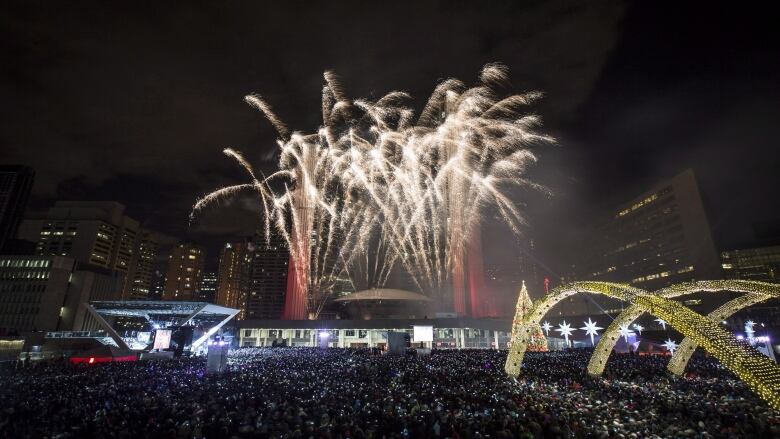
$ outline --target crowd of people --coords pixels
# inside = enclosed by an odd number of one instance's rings
[[[298,348],[243,348],[230,352],[228,372],[206,375],[204,358],[78,365],[63,362],[6,369],[0,376],[0,438],[390,438],[651,438],[780,437],[780,416],[713,359],[694,356],[686,378],[676,378],[664,372],[668,357],[612,354],[603,378],[591,378],[584,372],[591,350],[576,350],[526,354],[520,378],[508,378],[503,369],[506,353],[492,350],[435,351],[427,356],[382,355],[370,350]]]

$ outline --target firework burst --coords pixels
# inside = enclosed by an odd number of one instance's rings
[[[298,308],[294,318],[317,316],[338,282],[350,282],[353,286],[384,286],[396,266],[406,270],[420,290],[436,296],[449,290],[453,281],[462,283],[465,251],[487,209],[494,208],[512,231],[519,234],[524,222],[521,210],[505,191],[511,187],[545,189],[526,178],[526,171],[536,160],[534,147],[554,140],[536,131],[541,119],[525,110],[541,94],[534,92],[509,96],[500,92],[508,82],[506,67],[493,63],[484,67],[476,85],[470,88],[454,78],[443,81],[435,89],[416,120],[407,93],[394,91],[375,101],[348,98],[335,74],[326,71],[322,99],[323,126],[314,134],[292,133],[260,95],[248,95],[245,101],[262,112],[279,133],[279,171],[260,178],[240,153],[229,148],[224,151],[244,168],[252,181],[219,189],[198,200],[193,209],[193,217],[206,206],[246,190],[259,195],[266,237],[273,227],[287,239],[291,254],[291,271],[298,291],[291,292],[301,301],[295,305],[289,289],[285,308]]]

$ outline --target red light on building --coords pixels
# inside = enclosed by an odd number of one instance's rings
[[[96,356],[86,357],[70,357],[69,361],[73,364],[94,364],[114,362],[137,361],[137,355],[133,354],[134,355],[121,356],[117,357],[107,356],[102,356],[94,357]]]

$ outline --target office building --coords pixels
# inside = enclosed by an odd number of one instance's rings
[[[137,242],[134,246],[135,250],[133,251],[122,296],[123,300],[144,300],[149,299],[152,293],[153,281],[156,261],[158,257],[164,236],[142,228],[139,230]]]
[[[163,236],[157,233],[142,228],[138,222],[124,214],[125,207],[118,202],[59,201],[42,216],[24,219],[19,230],[19,238],[36,243],[35,254],[42,255],[70,256],[84,269],[99,268],[122,274],[125,280],[121,288],[122,297],[126,299],[144,299],[148,297],[151,287],[151,275]]]
[[[215,302],[216,293],[218,284],[218,276],[216,272],[204,272],[201,279],[200,293],[204,300],[211,303]]]
[[[780,282],[780,246],[764,247],[725,251],[721,253],[721,261],[724,277],[728,279],[737,279],[770,282]]]
[[[124,215],[124,206],[115,202],[101,202],[59,201],[43,215],[37,218],[28,218],[23,221],[19,231],[20,238],[36,242],[37,246],[36,252],[41,255],[71,256],[79,263],[122,272],[126,274],[132,257],[133,246],[140,227],[138,222]]]
[[[669,180],[662,182],[639,196],[611,210],[592,229],[586,238],[584,258],[581,262],[580,278],[630,283],[643,289],[654,290],[671,284],[693,279],[711,279],[720,277],[720,265],[718,255],[711,237],[710,230],[693,171],[687,170]]]
[[[287,243],[282,236],[273,232],[268,240],[258,236],[249,243],[249,252],[251,256],[251,263],[250,276],[246,301],[246,310],[245,319],[281,319],[285,304],[285,296],[287,289],[289,262],[290,255]]]
[[[511,319],[438,318],[424,319],[392,319],[351,320],[347,319],[333,320],[245,320],[237,322],[239,341],[240,346],[270,346],[283,344],[287,346],[318,347],[386,348],[388,343],[387,336],[388,332],[399,332],[408,334],[413,341],[415,328],[432,327],[432,341],[430,346],[437,349],[506,349],[511,335]],[[564,341],[549,337],[549,341],[552,349],[560,349]]]
[[[215,303],[222,306],[239,309],[238,319],[244,318],[246,311],[246,304],[249,282],[252,256],[249,251],[249,242],[240,242],[226,243],[221,251],[219,262],[218,279],[218,284],[215,299]]]
[[[31,168],[24,166],[17,166],[5,165],[0,167],[0,253],[4,251],[9,241],[14,240],[17,234],[17,230],[22,219],[32,187],[34,178],[34,172]]]
[[[162,299],[166,281],[167,263],[155,266],[152,276],[150,296],[149,298],[152,300],[160,300]]]
[[[191,243],[180,243],[173,248],[169,257],[165,286],[163,291],[162,300],[201,301],[200,288],[205,258],[205,251],[200,247]]]
[[[710,229],[693,171],[687,170],[670,179],[659,183],[636,197],[608,210],[586,233],[577,267],[578,280],[596,280],[626,283],[650,291],[683,281],[721,278],[720,260],[710,233]],[[602,298],[574,297],[567,299],[560,312],[564,315],[592,313],[612,314],[620,311],[622,303]],[[695,308],[702,304],[700,299],[691,299],[685,303]]]
[[[91,300],[116,300],[124,279],[120,274],[106,270],[100,272],[80,270],[72,257],[31,255],[33,256],[0,256],[0,333],[21,333],[35,330],[44,331],[64,331],[88,329],[96,324],[86,314],[83,304]]]

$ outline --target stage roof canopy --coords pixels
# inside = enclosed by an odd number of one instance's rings
[[[156,301],[93,301],[86,305],[87,311],[95,318],[98,323],[120,347],[129,349],[127,345],[118,334],[104,318],[109,316],[130,317],[139,317],[151,322],[165,322],[167,326],[175,326],[196,325],[211,326],[203,335],[192,343],[193,348],[199,346],[215,333],[226,323],[238,314],[240,310],[202,302]]]
[[[156,317],[176,316],[185,317],[195,314],[199,318],[227,316],[227,315],[236,314],[239,310],[203,302],[159,301],[94,301],[89,304],[100,314],[106,316],[142,317],[154,321]]]

